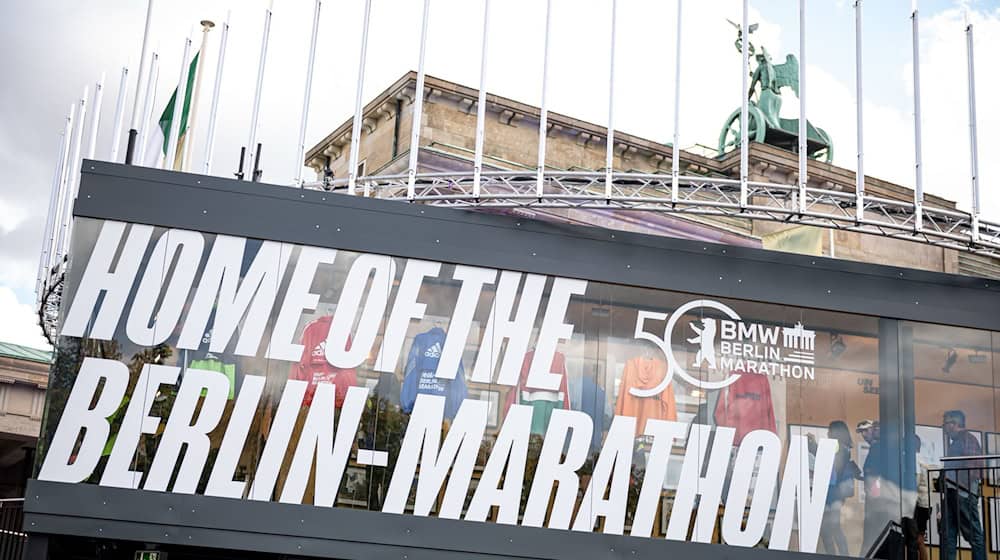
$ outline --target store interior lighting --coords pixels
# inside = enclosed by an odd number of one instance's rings
[[[847,348],[846,344],[839,333],[831,333],[830,352],[833,359],[837,359]]]
[[[949,348],[945,362],[942,368],[942,373],[950,373],[951,368],[954,366],[958,359],[958,354],[954,348]]]

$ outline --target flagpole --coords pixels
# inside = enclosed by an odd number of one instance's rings
[[[127,86],[128,65],[122,67],[122,71],[116,104],[112,143],[111,149],[108,161],[117,162],[118,153],[120,146],[121,135],[123,124],[124,108]]]
[[[415,197],[415,185],[417,169],[421,125],[422,117],[423,93],[425,78],[425,57],[430,4],[430,0],[424,0],[417,76],[413,106],[411,126],[411,133],[409,149],[408,174],[408,181],[407,196],[410,201]]]
[[[481,193],[481,179],[485,131],[486,97],[487,90],[486,86],[489,18],[490,12],[490,0],[485,0],[484,7],[483,28],[481,46],[481,54],[480,79],[477,106],[476,130],[474,159],[473,196],[478,199]]]
[[[51,232],[60,189],[63,157],[65,146],[64,138],[67,133],[65,129],[60,134],[58,146],[58,155],[50,192],[50,196],[43,235],[36,285],[36,305],[40,304],[44,287],[47,282],[47,278],[50,267]]]
[[[677,22],[676,37],[674,111],[674,120],[671,173],[672,177],[671,196],[672,203],[677,203],[679,198],[679,135],[680,101],[681,90],[680,83],[681,79],[682,17],[682,4],[683,0],[677,0]]]
[[[353,196],[356,190],[358,155],[361,130],[362,102],[368,36],[371,6],[371,0],[365,0],[360,56],[356,90],[355,109],[353,119],[349,159],[348,180],[348,193]]]
[[[103,100],[103,93],[106,74],[102,73],[100,80],[95,85],[95,92],[94,109],[92,113],[90,127],[90,134],[89,138],[86,158],[91,160],[95,158],[97,140],[99,129],[101,112]]]
[[[273,0],[272,1],[265,13],[264,28],[258,66],[258,70],[250,126],[250,130],[247,149],[250,155],[247,159],[246,163],[250,170],[254,170],[256,162],[255,157],[255,150],[259,111],[262,88],[268,44],[269,33],[272,16]]]
[[[199,23],[202,27],[202,40],[198,55],[198,62],[196,68],[196,74],[194,88],[192,98],[190,105],[190,114],[187,123],[187,128],[184,141],[184,153],[182,158],[181,167],[181,171],[187,171],[190,164],[191,154],[194,143],[194,133],[200,95],[200,90],[204,64],[204,57],[207,50],[207,42],[208,34],[215,25],[211,20],[203,20]]]
[[[69,226],[72,216],[72,208],[76,195],[78,182],[80,174],[81,153],[83,138],[84,126],[86,122],[86,108],[89,98],[89,87],[85,87],[83,94],[78,103],[78,110],[73,135],[71,155],[68,164],[66,186],[64,197],[64,204],[60,222],[61,226],[58,245],[60,256],[65,255],[68,246]]]
[[[979,166],[976,101],[975,85],[973,24],[968,21],[968,13],[966,13],[966,39],[967,61],[969,123],[970,145],[971,186],[972,190],[971,236],[974,243],[979,241],[979,224],[981,208],[980,203]]]
[[[740,183],[739,204],[741,208],[746,207],[748,196],[748,175],[749,125],[748,121],[749,55],[749,0],[743,0],[742,15],[742,25],[740,30],[742,66],[741,70],[742,80],[740,125]],[[763,123],[758,123],[758,126],[763,126]]]
[[[806,13],[805,0],[799,0],[799,46],[800,56],[798,72],[799,95],[798,150],[798,192],[799,212],[804,214],[808,207],[806,200],[808,175],[807,161],[808,151],[807,134],[808,134],[806,110],[806,28]]]
[[[210,112],[204,167],[204,171],[206,175],[211,174],[211,166],[214,148],[216,118],[220,94],[221,85],[229,27],[231,12],[227,14],[226,20],[222,27],[222,34],[220,42],[220,47]]]
[[[864,144],[863,121],[863,65],[862,19],[863,13],[862,0],[855,0],[856,75],[856,118],[857,150],[856,189],[856,203],[855,217],[857,222],[861,222],[864,218],[865,177],[864,170]]]
[[[67,184],[68,170],[68,159],[70,155],[71,141],[76,109],[75,104],[71,104],[69,113],[64,126],[63,145],[59,167],[58,189],[56,195],[55,210],[50,228],[46,233],[49,238],[48,270],[52,270],[56,263],[57,244]]]
[[[142,122],[146,124],[141,130],[140,139],[138,149],[138,161],[140,165],[145,165],[149,126],[151,123],[152,114],[155,104],[157,90],[159,69],[159,56],[157,50],[152,53],[150,72],[143,107]],[[158,152],[163,148],[158,147]]]
[[[76,119],[77,104],[70,104],[70,111],[67,117],[64,129],[62,154],[60,164],[60,173],[55,212],[51,228],[47,233],[50,239],[49,270],[53,269],[58,263],[59,252],[58,244],[61,232],[62,221],[69,178],[69,159],[71,154],[72,136]]]
[[[536,173],[536,194],[538,198],[542,198],[544,191],[544,176],[546,164],[547,148],[547,117],[548,113],[547,104],[548,72],[552,4],[551,0],[547,0],[543,50],[542,81],[538,139],[538,153]]]
[[[923,216],[923,197],[922,148],[921,112],[919,53],[919,11],[917,5],[917,0],[912,0],[912,10],[911,17],[912,23],[913,89],[914,111],[913,115],[915,139],[914,147],[915,155],[914,227],[918,231],[922,228]]]
[[[295,182],[296,187],[303,188],[303,182],[302,178],[304,165],[305,143],[305,138],[312,84],[319,22],[322,0],[315,0],[312,30],[308,57],[305,88],[299,134],[298,149],[296,160],[294,164],[297,170]]]
[[[614,138],[615,134],[614,123],[615,61],[617,20],[617,0],[612,0],[611,36],[610,55],[609,88],[609,106],[608,129],[606,151],[605,174],[605,195],[606,199],[612,198],[613,178],[613,170]]]
[[[126,153],[126,164],[132,164],[140,128],[140,110],[139,101],[141,97],[142,89],[142,83],[145,72],[145,64],[148,48],[148,41],[153,9],[154,0],[147,0],[147,9],[141,51],[139,62],[139,70],[136,83],[135,98],[132,110],[131,126],[129,132]]]
[[[190,35],[185,37],[180,76],[175,95],[169,131],[166,158],[164,164],[164,169],[176,170],[175,162],[177,155],[177,145],[183,120],[183,109],[185,104],[187,85],[190,69],[189,58],[192,42]]]

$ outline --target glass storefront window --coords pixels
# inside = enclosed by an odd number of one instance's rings
[[[958,452],[999,453],[997,333],[668,291],[79,218],[56,363],[53,370],[37,475],[41,479],[311,505],[830,554],[859,557],[877,549],[886,527],[903,527],[908,544],[922,540],[945,560],[947,539],[959,534],[958,546],[971,545],[962,525],[937,525],[941,501],[929,503],[930,523],[916,511],[934,492],[931,473]],[[981,533],[994,535],[993,511],[980,499]],[[977,481],[976,496],[993,499],[993,476]],[[80,418],[65,420],[66,408],[80,412]]]

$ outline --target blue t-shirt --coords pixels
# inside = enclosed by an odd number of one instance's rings
[[[418,394],[428,394],[446,397],[444,417],[453,419],[467,393],[464,377],[464,368],[460,360],[454,380],[436,377],[437,368],[447,335],[443,329],[435,327],[416,336],[408,354],[400,396],[401,411],[410,414]]]

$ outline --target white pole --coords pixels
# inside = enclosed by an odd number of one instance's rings
[[[371,6],[371,0],[365,0],[362,34],[356,91],[355,109],[352,127],[348,175],[348,193],[354,196],[356,187],[359,144],[360,142],[362,110],[362,102],[367,45]]]
[[[615,72],[616,23],[617,15],[617,0],[612,0],[611,37],[609,81],[609,107],[608,128],[606,152],[605,179],[605,198],[610,199],[612,195],[613,181],[614,129],[614,94]]]
[[[123,65],[118,93],[114,118],[113,136],[111,149],[108,161],[117,162],[118,153],[120,146],[121,135],[123,126],[124,108],[125,99],[127,88],[127,83],[128,67]]]
[[[158,60],[158,53],[154,51],[152,55],[149,78],[146,90],[142,120],[146,125],[141,130],[138,151],[138,161],[140,165],[145,165],[146,153],[150,126],[154,126],[151,121],[155,103],[157,90],[159,69]],[[162,146],[157,146],[157,152],[162,151]]]
[[[254,168],[257,138],[256,138],[262,88],[265,66],[271,20],[272,16],[273,0],[272,1],[265,13],[263,36],[258,65],[258,70],[250,126],[250,130],[247,148],[248,157],[244,160],[248,168],[240,171],[250,170],[251,178],[253,181],[252,173]]]
[[[806,190],[808,178],[807,174],[808,134],[806,106],[806,42],[805,38],[806,30],[805,0],[799,0],[799,45],[800,57],[798,71],[800,115],[798,125],[798,168],[799,182],[798,186],[799,198],[799,212],[804,213],[807,209]]]
[[[481,56],[480,79],[478,95],[474,163],[473,196],[478,199],[481,193],[481,179],[485,131],[486,99],[487,88],[486,86],[487,64],[489,19],[490,11],[490,0],[485,0],[481,49]]]
[[[50,248],[48,258],[49,262],[48,267],[51,271],[56,265],[59,254],[58,247],[59,237],[62,230],[62,219],[70,175],[69,168],[69,160],[71,153],[72,133],[76,118],[76,104],[70,104],[70,113],[67,117],[64,129],[62,154],[60,164],[59,184],[56,199],[56,208],[50,230],[45,233],[48,235]]]
[[[184,143],[184,152],[181,161],[181,171],[187,171],[190,165],[191,155],[193,149],[195,129],[197,120],[201,86],[204,66],[204,59],[207,52],[207,42],[208,34],[215,25],[211,20],[203,20],[199,23],[202,25],[202,41],[197,55],[198,61],[196,68],[196,74],[193,92],[190,104],[190,111]]]
[[[210,174],[214,147],[216,121],[225,56],[229,28],[230,12],[222,28],[222,33],[212,99],[209,120],[204,167],[204,171],[206,175]]]
[[[102,73],[100,81],[95,84],[95,92],[94,109],[92,113],[90,125],[88,146],[86,154],[87,159],[94,159],[96,151],[97,138],[100,124],[100,117],[103,99],[103,92],[106,74]]]
[[[741,207],[746,207],[748,194],[748,152],[749,146],[748,137],[749,133],[748,126],[749,48],[749,0],[743,0],[741,36],[742,74],[742,81],[740,129],[741,140],[740,147],[740,197],[739,202]],[[758,123],[758,126],[763,126],[763,123]]]
[[[183,124],[183,110],[186,100],[187,83],[189,78],[190,64],[189,58],[192,41],[190,35],[185,38],[182,60],[181,71],[175,97],[169,130],[166,158],[164,164],[164,169],[176,170],[175,161],[177,157],[177,145],[180,133],[180,128]]]
[[[430,0],[424,0],[421,35],[420,42],[417,79],[415,87],[415,93],[412,117],[408,167],[408,181],[407,196],[411,201],[415,196],[415,182],[417,170],[420,134],[422,115],[423,93],[425,78],[425,56],[429,16]]]
[[[972,193],[972,241],[979,241],[980,197],[978,158],[977,122],[975,88],[974,55],[974,47],[973,26],[971,22],[967,22],[966,29],[966,37],[968,73],[968,94],[969,116],[970,146],[971,179]]]
[[[863,74],[862,9],[862,0],[855,1],[856,74],[856,121],[857,149],[856,192],[856,221],[861,222],[864,218],[865,177],[864,170],[863,97]]]
[[[86,122],[86,108],[89,97],[89,89],[85,87],[83,95],[79,101],[73,137],[71,155],[68,163],[66,189],[64,196],[64,200],[58,246],[59,256],[65,255],[68,246],[69,228],[72,217],[72,209],[79,183],[81,164],[81,154],[84,126]]]
[[[680,141],[679,132],[681,81],[682,11],[682,6],[683,0],[677,0],[676,52],[675,57],[674,125],[673,135],[672,160],[671,173],[672,177],[671,200],[672,203],[677,203],[679,199],[679,143]]]
[[[148,50],[148,43],[154,0],[148,0],[143,37],[139,62],[139,69],[135,94],[135,98],[132,109],[132,114],[127,153],[126,163],[131,164],[134,153],[136,148],[135,143],[139,135],[139,131],[145,129],[145,127],[140,128],[140,107],[139,103],[141,96],[143,80],[145,73],[145,63]]]
[[[51,238],[50,234],[52,226],[61,184],[62,166],[65,145],[64,138],[66,134],[65,129],[60,135],[58,146],[58,155],[51,187],[49,202],[46,215],[46,221],[43,236],[39,261],[38,274],[36,281],[36,305],[41,303],[42,291],[47,282],[47,278],[50,265]]]
[[[305,138],[309,107],[312,84],[318,29],[321,7],[321,0],[315,0],[313,22],[307,65],[305,88],[299,134],[299,138],[297,155],[294,164],[297,171],[295,181],[297,187],[302,188],[303,184],[302,179],[304,163],[305,145]]]
[[[919,56],[919,13],[916,0],[913,0],[911,17],[912,21],[913,77],[914,120],[915,142],[915,180],[914,203],[914,228],[918,231],[922,229],[923,199],[922,154],[922,142],[921,119]]]
[[[539,198],[543,197],[544,178],[546,155],[547,131],[547,106],[546,99],[547,95],[548,75],[549,51],[552,7],[551,0],[546,1],[546,15],[543,52],[543,70],[539,125],[539,133],[538,156],[536,174],[536,193]]]

